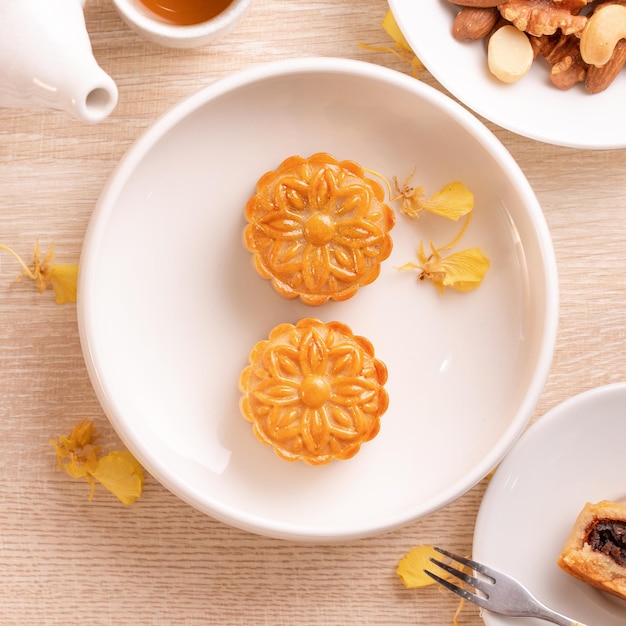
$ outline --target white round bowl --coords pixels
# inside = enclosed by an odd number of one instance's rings
[[[178,48],[191,48],[205,45],[217,40],[227,34],[243,19],[253,0],[233,0],[227,9],[212,19],[198,24],[181,26],[169,23],[150,11],[138,0],[112,0],[122,19],[136,32],[148,40],[167,47]]]
[[[103,191],[88,228],[80,262],[78,309],[80,334],[88,371],[104,411],[127,446],[156,479],[190,505],[233,526],[269,536],[306,541],[339,541],[374,535],[422,517],[453,501],[489,473],[511,448],[531,417],[549,371],[557,329],[558,289],[553,247],[540,205],[518,165],[499,141],[473,115],[436,90],[401,73],[363,62],[317,57],[259,65],[217,81],[174,107],[146,131],[122,160]],[[424,185],[429,195],[450,181],[461,180],[474,192],[476,205],[462,245],[481,248],[492,264],[482,284],[473,292],[439,294],[434,286],[397,267],[414,260],[420,239],[443,241],[460,227],[436,216],[422,216],[417,222],[397,212],[393,251],[378,279],[350,300],[313,307],[279,297],[255,271],[243,242],[244,208],[260,176],[291,155],[307,156],[322,151],[356,162],[387,177],[405,179],[415,167],[414,185]],[[254,437],[250,424],[239,414],[238,380],[251,348],[276,325],[310,316],[347,323],[356,334],[366,336],[388,368],[389,409],[382,418],[380,433],[351,459],[317,467],[284,461]]]

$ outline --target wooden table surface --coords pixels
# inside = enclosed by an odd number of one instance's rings
[[[0,569],[0,623],[39,626],[68,624],[103,625],[326,625],[421,624],[451,626],[457,599],[434,588],[406,591],[395,572],[399,559],[414,545],[434,542],[469,555],[475,518],[485,487],[485,481],[439,512],[381,536],[335,545],[308,545],[256,536],[227,526],[192,509],[147,475],[142,499],[127,508],[101,488],[92,502],[87,499],[88,486],[59,472],[49,439],[66,432],[83,417],[95,420],[105,448],[121,445],[97,402],[82,359],[74,304],[56,305],[51,292],[40,295],[26,282],[13,282],[18,269],[9,255],[0,255]],[[411,74],[411,67],[390,54],[363,49],[357,42],[386,47],[390,42],[380,23],[388,9],[385,0],[256,0],[244,22],[227,38],[209,47],[187,51],[168,50],[144,41],[123,24],[109,0],[88,0],[85,15],[96,59],[119,85],[119,103],[109,119],[91,126],[55,110],[0,109],[0,241],[29,258],[35,241],[54,242],[59,262],[78,263],[83,236],[94,205],[114,166],[145,128],[177,101],[224,75],[260,62],[306,55],[349,57],[383,65]],[[575,393],[625,379],[626,223],[626,150],[584,151],[541,144],[486,123],[518,161],[536,191],[552,233],[560,276],[561,303],[559,332],[553,366],[533,420]],[[475,626],[483,623],[475,607],[465,605],[460,623]],[[440,88],[426,72],[421,79]]]

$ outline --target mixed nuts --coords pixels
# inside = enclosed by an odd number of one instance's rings
[[[459,41],[473,41],[482,40],[486,41],[488,65],[493,75],[505,82],[515,82],[526,74],[538,56],[543,56],[550,66],[550,80],[559,89],[565,90],[583,82],[588,93],[593,94],[606,90],[626,64],[626,0],[448,0],[459,7],[452,26],[452,36]]]

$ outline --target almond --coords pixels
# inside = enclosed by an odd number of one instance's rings
[[[622,39],[616,44],[612,55],[607,63],[600,67],[590,65],[587,71],[585,82],[585,86],[588,93],[595,94],[605,90],[611,84],[622,69],[626,61],[626,40]]]
[[[472,41],[481,39],[489,34],[500,18],[500,13],[496,7],[477,7],[463,6],[455,17],[452,28],[452,34],[455,39],[459,41]]]

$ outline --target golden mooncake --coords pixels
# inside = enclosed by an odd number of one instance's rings
[[[374,348],[366,338],[354,335],[349,326],[336,321],[325,323],[313,318],[304,318],[296,324],[282,323],[270,331],[269,338],[258,342],[249,354],[249,363],[240,376],[239,385],[242,395],[240,405],[243,416],[252,423],[255,436],[263,443],[274,448],[279,457],[289,461],[303,461],[311,465],[323,465],[334,459],[347,459],[353,457],[364,443],[375,437],[379,431],[381,417],[388,407],[388,395],[384,387],[387,380],[387,369],[384,363],[374,357]]]
[[[603,501],[593,504],[588,502],[577,517],[569,537],[558,559],[558,565],[569,574],[601,590],[626,599],[626,505],[609,501]]]
[[[381,262],[388,258],[392,250],[390,231],[395,224],[395,216],[391,208],[384,203],[384,190],[378,182],[366,176],[361,166],[352,161],[338,161],[329,154],[317,153],[308,158],[293,156],[283,161],[276,171],[267,172],[258,181],[255,195],[247,202],[245,213],[247,224],[244,233],[244,244],[253,255],[255,268],[263,278],[270,280],[278,293],[287,298],[298,298],[310,305],[320,305],[330,300],[343,301],[355,295],[360,287],[372,283],[379,275]]]

